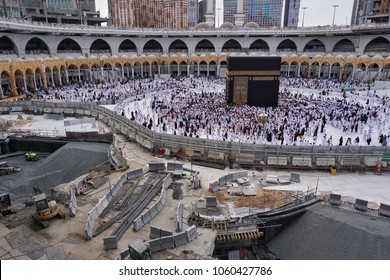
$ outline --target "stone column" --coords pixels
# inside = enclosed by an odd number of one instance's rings
[[[332,70],[332,65],[329,65],[329,72],[328,79],[330,79]]]
[[[52,84],[52,86],[55,86],[54,78],[53,71],[50,72],[50,73]]]
[[[27,77],[23,76],[23,86],[26,93],[27,91],[27,85],[26,78]]]

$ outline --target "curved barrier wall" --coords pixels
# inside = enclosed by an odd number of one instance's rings
[[[0,103],[0,111],[5,114],[21,112],[32,113],[36,111],[51,113],[58,112],[64,112],[65,115],[77,115],[81,116],[94,117],[112,128],[115,132],[124,134],[129,139],[137,142],[146,149],[151,150],[161,147],[172,151],[177,150],[196,149],[204,151],[204,156],[212,160],[212,155],[216,153],[225,155],[225,158],[235,158],[237,163],[241,164],[240,159],[243,158],[246,160],[242,164],[248,164],[247,160],[242,156],[253,157],[253,164],[264,164],[273,160],[277,157],[279,159],[283,158],[283,162],[300,167],[307,167],[312,161],[312,166],[320,167],[324,167],[324,162],[328,163],[341,162],[360,162],[362,165],[366,163],[365,157],[370,157],[375,156],[379,159],[385,154],[390,153],[390,147],[374,146],[288,146],[261,144],[252,144],[214,140],[172,135],[155,132],[149,129],[94,103],[58,102],[30,101],[17,101],[19,102]],[[298,160],[293,161],[293,157],[298,157]]]

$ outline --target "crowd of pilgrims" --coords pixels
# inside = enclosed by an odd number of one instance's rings
[[[262,108],[250,106],[232,106],[226,104],[225,91],[225,79],[208,77],[176,77],[168,79],[153,78],[131,79],[122,82],[104,83],[89,82],[72,84],[30,94],[30,98],[37,99],[85,102],[115,103],[115,111],[154,131],[185,136],[248,143],[268,143],[286,145],[390,145],[390,98],[386,95],[380,96],[371,91],[369,85],[359,82],[354,83],[328,79],[281,78],[278,108]],[[341,88],[356,87],[356,93],[342,93]],[[341,131],[335,140],[329,131],[331,127]],[[268,120],[262,123],[259,119],[259,114],[266,112]],[[366,96],[364,103],[358,94]],[[379,136],[373,139],[373,132]]]

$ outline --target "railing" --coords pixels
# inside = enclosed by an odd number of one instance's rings
[[[311,157],[313,163],[317,158],[332,157],[337,161],[342,157],[358,158],[363,164],[365,156],[381,156],[385,153],[390,153],[390,147],[376,146],[295,146],[259,144],[253,144],[206,139],[172,135],[155,132],[129,119],[101,106],[97,103],[62,102],[28,101],[17,101],[19,102],[0,103],[0,111],[3,113],[34,112],[36,108],[40,108],[41,112],[50,113],[58,111],[62,111],[66,114],[79,115],[94,117],[111,127],[114,131],[126,135],[129,139],[137,142],[145,148],[151,151],[161,147],[179,151],[186,151],[187,149],[202,150],[206,156],[210,151],[223,153],[230,159],[234,159],[243,155],[253,155],[253,164],[264,162],[270,157],[279,156],[285,156],[291,161],[293,156],[300,156]]]

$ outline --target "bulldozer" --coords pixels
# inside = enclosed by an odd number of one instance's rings
[[[2,216],[5,216],[12,213],[12,206],[10,198],[10,196],[8,193],[4,193],[0,195],[0,214],[1,212]]]
[[[29,152],[25,154],[25,160],[28,161],[38,161],[39,159],[38,154],[31,152]]]
[[[46,194],[41,192],[41,190],[37,187],[33,187],[33,196],[32,201],[35,206],[36,212],[32,214],[32,219],[33,217],[34,222],[43,228],[49,228],[49,220],[57,216],[61,218],[65,218],[65,213],[58,209],[57,202],[54,200],[49,201],[46,196]]]

